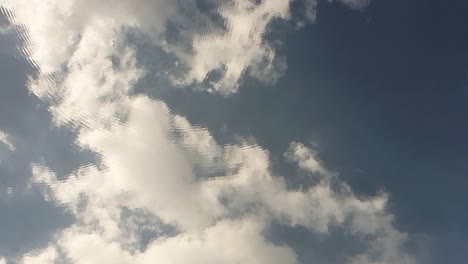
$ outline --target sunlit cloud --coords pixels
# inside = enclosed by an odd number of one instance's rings
[[[276,244],[266,238],[265,231],[275,223],[292,228],[300,227],[325,236],[329,234],[331,228],[337,228],[357,238],[363,246],[363,251],[348,256],[348,263],[392,263],[413,264],[416,260],[403,248],[408,236],[394,227],[392,213],[387,210],[387,194],[362,199],[319,159],[319,151],[298,142],[292,142],[284,157],[301,171],[316,179],[315,184],[300,190],[288,188],[285,176],[273,174],[269,150],[247,141],[229,145],[220,145],[207,130],[191,123],[183,116],[174,114],[164,102],[133,93],[136,84],[147,72],[135,56],[138,48],[125,42],[125,27],[136,28],[151,38],[155,45],[176,56],[181,64],[185,64],[187,71],[170,77],[175,86],[206,85],[205,90],[226,94],[237,92],[242,76],[247,73],[260,80],[276,80],[286,68],[285,61],[277,57],[275,49],[264,38],[272,20],[290,18],[289,1],[230,1],[215,3],[215,10],[224,23],[215,22],[203,10],[189,11],[190,19],[181,17],[178,12],[196,6],[182,1],[155,1],[141,0],[132,2],[112,0],[102,1],[17,1],[7,3],[15,12],[11,20],[28,28],[31,40],[29,55],[38,65],[38,76],[30,80],[29,87],[32,93],[47,102],[55,125],[66,127],[77,135],[76,146],[97,153],[99,160],[79,168],[64,179],[58,178],[55,172],[40,162],[31,164],[31,188],[40,192],[44,199],[70,213],[75,219],[73,224],[57,232],[49,244],[18,257],[19,263],[60,263],[66,260],[72,263],[253,263],[299,263],[294,247]],[[167,41],[165,34],[167,23],[174,23],[180,27],[184,42],[174,46]],[[195,166],[220,169],[220,175],[201,175],[195,173]],[[222,71],[219,80],[204,82],[212,71]]]

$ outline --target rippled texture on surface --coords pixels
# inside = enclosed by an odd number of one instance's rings
[[[0,263],[169,263],[219,263],[286,264],[291,263],[410,264],[421,263],[418,237],[397,225],[397,217],[389,204],[390,193],[377,189],[368,195],[355,191],[347,176],[322,160],[320,149],[311,139],[297,138],[278,148],[264,143],[269,141],[250,131],[231,131],[232,124],[227,120],[211,122],[226,112],[233,113],[236,122],[241,123],[265,111],[267,97],[258,96],[244,103],[257,105],[250,115],[235,114],[244,111],[242,101],[237,109],[220,109],[224,104],[250,88],[280,89],[276,85],[288,71],[286,37],[317,23],[318,3],[314,0],[295,1],[281,0],[246,1],[94,0],[0,0],[0,57],[7,62],[0,70],[6,80],[5,98],[20,98],[14,115],[0,114],[0,210],[4,209],[8,217],[0,217],[0,235],[5,232],[7,239],[0,238]],[[169,93],[190,93],[204,121],[197,122],[186,108],[167,99]],[[343,0],[328,4],[360,16],[370,4],[368,0]],[[296,128],[279,123],[272,127],[265,127],[266,134],[288,133]],[[284,108],[277,104],[277,111],[271,111],[264,116],[272,119],[285,113]],[[202,103],[200,97],[218,101],[219,109]]]

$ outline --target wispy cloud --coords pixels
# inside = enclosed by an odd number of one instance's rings
[[[369,0],[334,0],[340,2],[344,4],[353,9],[358,10],[362,10],[368,7],[371,1]]]
[[[15,146],[10,139],[9,135],[2,131],[0,131],[0,143],[2,143],[7,146],[10,151],[15,151],[16,147]]]

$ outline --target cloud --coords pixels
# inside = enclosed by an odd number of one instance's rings
[[[19,1],[10,4],[17,10],[17,20],[26,25],[35,44],[30,56],[40,65],[39,77],[30,81],[32,93],[51,104],[49,108],[56,125],[65,126],[77,135],[76,146],[96,153],[101,158],[93,163],[79,168],[62,180],[44,164],[37,162],[31,165],[31,188],[39,191],[47,201],[65,209],[77,219],[73,224],[57,232],[52,243],[17,258],[24,263],[59,262],[66,259],[73,263],[186,263],[189,257],[191,263],[297,263],[296,251],[287,245],[277,245],[267,239],[264,232],[274,223],[294,228],[299,226],[317,234],[328,235],[331,228],[337,228],[359,238],[365,249],[349,256],[349,263],[416,263],[403,247],[408,236],[394,228],[392,214],[386,210],[387,196],[360,198],[318,159],[317,151],[294,141],[284,155],[299,168],[317,179],[315,184],[303,190],[294,190],[287,187],[284,176],[272,174],[268,150],[247,142],[224,146],[218,144],[207,130],[193,125],[182,116],[173,114],[163,102],[132,93],[134,85],[145,72],[135,59],[135,48],[126,44],[122,27],[134,26],[151,35],[154,41],[163,38],[164,24],[172,18],[171,10],[181,8],[170,2],[156,2],[138,1],[131,5],[122,1],[84,2],[50,0],[44,4]],[[288,16],[289,3],[285,1],[264,1],[259,3],[235,1],[219,7],[218,12],[228,23],[222,34],[204,34],[206,41],[200,42],[198,32],[191,35],[193,52],[181,52],[179,48],[166,48],[181,58],[191,69],[185,80],[189,82],[200,82],[209,71],[224,69],[220,81],[209,88],[226,93],[234,92],[243,73],[250,67],[254,75],[263,72],[254,65],[274,63],[275,52],[262,38],[271,20]],[[195,174],[195,166],[207,168],[222,168],[219,175]],[[164,14],[154,22],[149,19],[151,6]],[[114,9],[104,8],[113,3]],[[175,22],[186,21],[179,17]],[[220,41],[211,37],[221,36]]]
[[[296,263],[296,257],[292,248],[274,246],[261,235],[273,220],[289,226],[302,226],[314,232],[326,234],[330,226],[342,226],[355,235],[371,239],[368,251],[351,259],[371,261],[369,255],[380,261],[387,259],[403,260],[398,263],[412,263],[400,247],[406,237],[392,227],[392,216],[385,211],[386,196],[359,200],[346,184],[339,182],[337,190],[333,188],[333,175],[317,158],[316,152],[299,143],[292,143],[286,156],[303,170],[317,176],[320,182],[305,191],[288,190],[282,177],[271,174],[268,151],[250,144],[225,146],[219,146],[207,131],[193,126],[183,117],[172,114],[164,103],[141,96],[128,95],[128,89],[114,91],[114,81],[108,90],[107,80],[95,84],[102,93],[84,91],[83,96],[71,96],[73,103],[65,103],[69,98],[62,98],[52,111],[60,120],[73,123],[78,135],[78,144],[102,155],[102,163],[78,169],[64,181],[59,181],[52,171],[39,164],[32,166],[33,183],[41,189],[46,199],[66,208],[78,218],[78,222],[58,235],[57,247],[76,263],[87,261],[95,263],[117,258],[124,263],[148,263],[157,260],[169,263],[179,263],[181,255],[172,252],[184,252],[200,263],[270,263],[277,259],[281,263]],[[161,233],[143,251],[135,244],[141,234],[133,220],[121,217],[124,209],[130,210],[130,215],[141,209],[148,213],[146,217],[160,220],[150,222],[151,229],[158,230],[164,225],[174,226],[176,233],[171,235]],[[117,54],[121,67],[103,72],[110,80],[126,79],[127,84],[139,76],[135,63],[127,61],[131,50]],[[216,156],[221,158],[227,175],[197,178],[193,171],[194,162],[201,163],[207,167],[219,165]],[[219,249],[238,241],[244,250],[229,253]],[[86,79],[99,79],[94,71],[84,71]],[[111,60],[107,57],[93,56],[89,64],[94,65],[94,61]],[[100,103],[92,97],[107,98],[108,102]],[[65,86],[60,89],[78,89],[79,86]],[[94,111],[78,111],[85,107],[93,107]],[[93,253],[96,248],[100,249],[97,255]],[[64,95],[74,95],[73,90]],[[68,118],[60,118],[64,112]],[[242,232],[244,227],[250,231]]]
[[[39,252],[32,252],[28,255],[24,256],[21,260],[21,264],[46,264],[55,263],[59,259],[58,255],[59,255],[55,248],[52,246],[50,246]]]
[[[64,207],[77,218],[77,222],[57,234],[55,248],[76,263],[88,262],[97,263],[117,259],[124,263],[148,263],[157,260],[177,263],[182,255],[173,252],[184,252],[200,263],[270,263],[277,260],[281,263],[296,263],[296,256],[292,247],[274,245],[266,240],[263,233],[273,221],[292,227],[302,226],[314,232],[326,234],[331,226],[340,226],[357,236],[370,239],[369,250],[353,258],[369,260],[372,255],[378,262],[387,258],[404,259],[407,254],[400,248],[405,236],[393,228],[390,214],[385,211],[386,196],[359,200],[345,183],[333,183],[334,176],[317,158],[316,152],[299,143],[292,143],[286,156],[303,170],[317,176],[319,182],[305,191],[289,190],[281,176],[271,175],[268,151],[257,146],[248,144],[219,146],[208,131],[190,124],[184,117],[172,114],[164,103],[141,96],[132,95],[132,86],[143,72],[137,65],[132,48],[120,45],[118,33],[109,29],[107,22],[102,20],[102,27],[96,27],[82,35],[81,41],[68,63],[70,72],[65,79],[45,91],[48,96],[58,94],[60,98],[53,98],[50,109],[57,124],[66,124],[77,133],[77,145],[101,155],[101,162],[77,169],[64,181],[58,180],[54,172],[39,163],[32,166],[32,186],[41,190],[46,200]],[[225,173],[216,177],[205,177],[192,173],[195,164],[211,167],[222,166]],[[141,216],[154,235],[148,244],[141,248],[142,231],[137,221]],[[219,250],[233,243],[242,247],[242,251]],[[166,227],[172,227],[173,232],[158,232]],[[123,217],[125,211],[132,217]]]
[[[266,240],[262,234],[272,221],[279,221],[282,225],[307,227],[310,231],[327,234],[330,226],[342,227],[353,235],[361,238],[367,249],[363,253],[350,257],[350,263],[417,263],[401,248],[408,237],[395,229],[392,224],[393,217],[385,210],[386,196],[358,200],[346,184],[341,182],[338,189],[334,190],[330,182],[325,180],[307,190],[297,191],[287,189],[282,177],[271,175],[269,171],[268,153],[258,147],[246,146],[225,146],[227,166],[241,166],[228,175],[216,178],[182,183],[176,179],[145,179],[146,186],[130,184],[150,167],[154,175],[162,172],[164,178],[185,177],[178,172],[177,165],[186,162],[181,155],[170,167],[173,171],[161,171],[151,167],[146,160],[137,156],[133,162],[139,162],[139,173],[117,172],[130,164],[126,163],[119,166],[104,164],[108,169],[101,171],[96,167],[79,170],[76,175],[64,182],[57,181],[51,172],[40,166],[33,166],[34,183],[43,185],[44,194],[51,200],[68,207],[80,217],[80,221],[57,236],[61,238],[58,247],[77,264],[86,261],[97,263],[111,259],[118,259],[125,263],[182,263],[188,255],[194,263],[274,263],[296,263],[296,257],[292,248],[275,246]],[[176,226],[178,231],[171,235],[162,233],[151,242],[145,250],[140,250],[134,245],[126,246],[127,241],[136,241],[137,232],[131,228],[133,220],[123,218],[121,212],[123,207],[134,209],[138,208],[151,212],[148,217],[160,217],[162,221]],[[305,145],[293,143],[288,154],[297,161],[309,164],[316,163],[309,148],[308,159],[304,160]],[[132,149],[138,149],[138,144],[124,144],[128,160],[135,154]],[[159,193],[158,184],[167,189],[165,193]],[[186,216],[198,224],[194,225],[185,221]],[[156,221],[153,228],[158,229],[162,223]],[[200,197],[205,197],[204,203],[199,202]],[[219,209],[205,211],[213,206]],[[154,205],[159,200],[165,204]],[[303,167],[309,173],[316,172]],[[184,199],[182,204],[175,199]],[[95,255],[95,249],[102,253]]]
[[[318,158],[318,153],[312,149],[308,148],[304,145],[296,142],[291,143],[289,151],[284,155],[288,158],[293,161],[297,162],[298,166],[302,169],[316,174],[316,175],[324,177],[326,179],[332,177],[332,173],[325,168],[323,166]]]
[[[249,68],[251,75],[261,80],[274,80],[286,68],[284,59],[276,60],[275,49],[263,37],[273,19],[285,19],[289,17],[289,1],[285,0],[263,1],[257,5],[254,1],[218,1],[210,3],[215,6],[211,8],[221,19],[221,23],[202,10],[192,1],[162,1],[140,0],[131,2],[118,0],[94,1],[78,1],[74,0],[60,1],[55,0],[41,1],[11,1],[3,0],[3,4],[14,10],[11,20],[17,24],[25,24],[32,39],[27,51],[33,61],[37,62],[44,74],[48,73],[48,82],[62,70],[69,71],[68,60],[82,44],[82,36],[101,26],[118,31],[124,26],[137,28],[141,32],[151,37],[153,44],[176,56],[186,69],[180,74],[173,70],[171,80],[180,85],[187,85],[203,82],[211,72],[218,71],[223,72],[217,82],[208,82],[206,89],[227,94],[237,91],[241,77]],[[165,35],[168,24],[174,24],[180,39],[169,44]]]
[[[260,264],[265,263],[296,263],[294,252],[290,248],[283,246],[276,246],[266,241],[261,235],[262,227],[256,218],[253,219],[243,219],[234,221],[230,220],[218,222],[201,233],[181,235],[158,243],[154,243],[147,254],[143,255],[141,263],[173,263],[178,264],[186,263],[187,259],[190,259],[191,263],[197,264],[208,263],[246,263],[251,264],[258,263]]]
[[[10,17],[13,23],[25,25],[30,35],[28,40],[30,45],[25,51],[40,66],[43,73],[48,73],[48,80],[57,78],[57,71],[69,70],[68,60],[82,42],[82,35],[105,23],[106,28],[120,31],[123,26],[135,28],[152,39],[154,45],[175,56],[183,67],[175,67],[167,69],[168,77],[175,86],[197,86],[210,91],[228,94],[236,92],[245,73],[261,81],[274,83],[281,77],[287,67],[286,58],[277,54],[275,45],[264,37],[272,30],[272,21],[286,21],[290,19],[290,0],[248,1],[241,0],[229,1],[216,1],[206,0],[207,6],[201,7],[192,1],[149,0],[125,1],[117,0],[93,1],[87,0],[83,1],[71,0],[62,1],[54,0],[41,1],[37,0],[29,1],[22,0],[14,1],[3,0],[0,4],[10,7],[13,11]],[[305,14],[309,21],[314,21],[316,10],[317,0],[308,0],[304,2]],[[354,9],[364,9],[368,4],[368,0],[339,0]],[[167,34],[177,35],[176,39],[171,41]],[[218,75],[214,80],[210,77],[214,72]]]
[[[9,135],[5,133],[2,131],[0,131],[0,143],[2,143],[11,151],[15,151],[16,147],[15,146],[10,139]]]
[[[220,78],[210,84],[215,91],[219,91],[225,93],[235,92],[238,88],[239,81],[245,72],[249,67],[253,70],[251,74],[261,80],[267,78],[263,76],[277,69],[281,71],[286,67],[284,61],[276,61],[275,48],[264,41],[263,35],[268,31],[268,27],[271,21],[275,19],[285,19],[289,17],[289,1],[281,0],[274,0],[270,1],[233,1],[231,5],[221,6],[219,11],[226,24],[226,30],[220,34],[210,32],[204,35],[196,37],[193,41],[193,45],[194,55],[190,73],[187,77],[186,82],[202,82],[210,72],[217,70],[221,70],[222,74]],[[275,63],[283,64],[275,67]]]
[[[248,1],[241,0],[229,1],[216,1],[206,0],[207,7],[201,7],[192,1],[148,0],[127,1],[117,0],[94,1],[88,0],[83,1],[71,0],[62,1],[54,0],[41,1],[37,0],[30,1],[20,0],[16,1],[2,0],[1,4],[8,6],[14,11],[10,18],[15,24],[25,24],[30,35],[30,46],[25,50],[40,67],[43,73],[48,73],[47,81],[57,78],[57,71],[69,71],[68,60],[82,42],[82,35],[104,24],[106,28],[121,31],[121,27],[132,27],[151,38],[155,47],[159,47],[177,58],[179,66],[167,69],[168,77],[175,86],[195,86],[214,92],[229,94],[237,92],[242,76],[247,74],[261,81],[275,83],[283,74],[287,68],[286,57],[277,55],[275,44],[265,38],[272,29],[272,21],[290,20],[290,0]],[[317,0],[308,0],[304,2],[305,14],[309,21],[315,20]],[[339,0],[349,7],[362,10],[368,5],[369,0]],[[176,40],[171,40],[167,34],[177,35]],[[218,77],[211,77],[215,72]]]
[[[173,1],[162,1],[140,0],[130,2],[118,0],[95,1],[89,0],[82,1],[70,0],[62,1],[52,0],[42,1],[38,0],[28,1],[15,1],[3,0],[0,4],[11,8],[13,14],[10,19],[13,23],[26,25],[30,35],[31,41],[30,54],[32,59],[38,63],[43,73],[51,73],[64,66],[80,41],[82,32],[87,30],[102,19],[110,23],[115,23],[115,26],[124,25],[137,26],[155,35],[159,34],[164,30],[165,22],[175,12]]]

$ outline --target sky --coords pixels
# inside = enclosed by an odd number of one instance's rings
[[[179,263],[378,264],[465,263],[468,258],[468,191],[468,137],[468,27],[468,4],[463,1],[347,0],[177,0],[0,0],[0,264]]]

